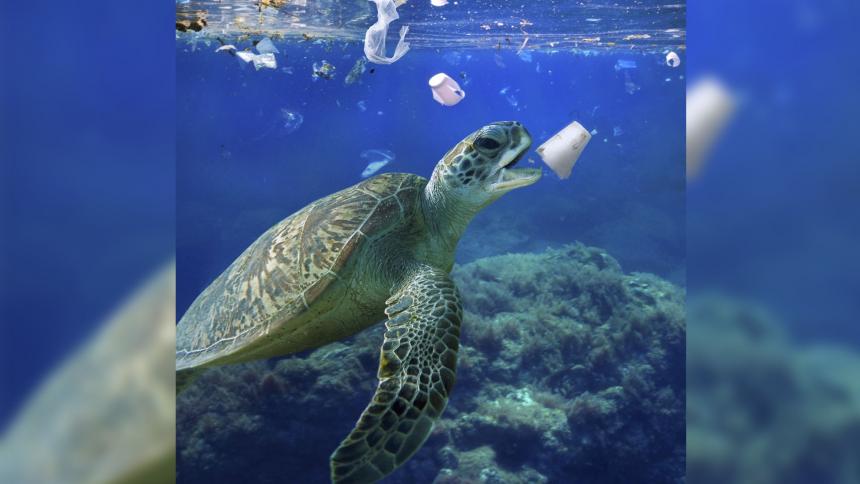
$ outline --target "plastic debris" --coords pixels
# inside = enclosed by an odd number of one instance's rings
[[[467,86],[471,83],[472,79],[465,71],[460,71],[459,76],[463,83],[463,86]]]
[[[528,51],[522,51],[517,54],[519,58],[525,62],[532,62],[532,54]]]
[[[622,128],[618,126],[614,126],[616,127],[613,127],[613,135],[614,137],[618,137],[624,134],[624,132]]]
[[[667,66],[675,68],[680,66],[681,62],[680,58],[677,53],[673,52],[669,52],[666,56],[666,64]]]
[[[256,43],[255,48],[259,54],[274,54],[279,53],[279,51],[269,37],[265,37]]]
[[[381,64],[390,64],[395,62],[408,52],[410,47],[408,42],[404,41],[405,36],[408,32],[409,26],[403,26],[400,31],[400,37],[395,49],[394,54],[390,57],[385,57],[385,51],[387,32],[390,23],[399,18],[394,0],[369,0],[376,4],[378,20],[366,32],[364,44],[364,51],[367,58],[370,62]]]
[[[520,46],[517,51],[517,55],[520,55],[524,50],[529,40],[529,38],[527,35],[526,38],[525,38]]]
[[[263,68],[277,69],[277,64],[276,59],[274,54],[278,52],[269,38],[265,38],[256,44],[257,54],[249,51],[237,51],[235,47],[231,45],[225,45],[216,49],[216,52],[225,51],[235,56],[244,63],[253,63],[256,70]]]
[[[710,77],[699,80],[688,89],[686,100],[686,171],[688,179],[693,179],[699,174],[705,157],[716,140],[725,128],[736,108],[737,101],[734,96],[720,80]]]
[[[637,65],[636,61],[630,60],[618,59],[614,67],[616,71],[636,69]]]
[[[574,121],[540,146],[537,151],[547,166],[563,180],[570,176],[573,167],[591,138],[589,133],[579,122]]]
[[[294,70],[292,66],[285,66],[280,69],[280,71],[284,73],[289,75],[293,75],[294,74]]]
[[[454,79],[444,73],[438,73],[430,78],[428,83],[431,88],[434,100],[445,106],[453,106],[460,102],[465,97],[465,93]]]
[[[506,100],[510,106],[518,110],[519,108],[519,102],[517,98],[511,91],[510,86],[506,86],[499,91],[499,94],[503,96]]]
[[[502,68],[506,68],[506,66],[502,58],[499,54],[495,54],[494,56],[494,60],[497,66]]]
[[[463,57],[461,53],[457,51],[452,51],[445,53],[442,57],[447,63],[453,66],[459,65],[462,61],[462,57]]]
[[[642,88],[633,82],[629,72],[625,71],[625,90],[628,94],[633,95]]]
[[[361,112],[365,112],[367,109],[366,101],[364,100],[359,100],[356,105]]]
[[[315,62],[313,65],[313,70],[312,77],[315,81],[321,78],[326,80],[330,80],[334,78],[336,69],[335,66],[329,63],[325,59],[320,62]]]
[[[252,60],[253,64],[256,70],[263,68],[268,68],[273,69],[277,68],[276,60],[274,54],[270,53],[256,55]]]
[[[395,155],[390,150],[370,149],[363,151],[360,155],[362,159],[368,161],[368,164],[362,172],[361,177],[366,178],[374,174],[395,159]]]
[[[593,137],[594,136],[598,134],[598,130],[595,128],[596,129],[592,129],[590,133]]]
[[[344,81],[345,84],[348,85],[355,83],[366,71],[366,65],[367,61],[365,57],[360,57],[355,63],[352,68],[347,75]]]
[[[299,112],[290,110],[285,108],[281,108],[281,114],[284,121],[285,134],[290,134],[294,132],[299,129],[302,124],[304,120],[303,116]]]
[[[449,3],[448,0],[431,0],[431,5],[435,7],[441,7],[446,5]]]

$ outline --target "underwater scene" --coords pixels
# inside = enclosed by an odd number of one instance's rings
[[[329,0],[191,1],[176,1],[176,284],[177,346],[176,473],[180,483],[310,483],[343,482],[432,483],[673,483],[685,480],[685,190],[684,143],[686,4],[651,1],[575,2]],[[573,132],[579,140],[570,155],[560,141]]]

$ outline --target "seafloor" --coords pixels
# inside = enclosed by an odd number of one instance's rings
[[[642,273],[624,274],[617,262],[602,249],[572,244],[555,250],[489,257],[456,267],[453,274],[461,290],[465,309],[457,383],[447,410],[423,448],[385,483],[630,483],[674,483],[683,481],[685,462],[685,349],[684,291],[656,276]],[[302,355],[210,370],[179,397],[177,409],[178,480],[182,483],[323,483],[328,481],[328,457],[352,427],[375,389],[378,352],[383,328],[381,324],[350,339]]]

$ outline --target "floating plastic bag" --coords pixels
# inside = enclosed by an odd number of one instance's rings
[[[578,122],[574,121],[540,146],[537,151],[543,160],[562,180],[569,177],[573,167],[591,138],[591,134]]]
[[[254,66],[256,70],[263,68],[275,69],[277,66],[275,57],[273,53],[267,53],[265,54],[261,54],[254,56],[253,61]]]
[[[259,54],[274,54],[279,53],[279,51],[272,42],[270,38],[265,37],[256,44],[255,48]]]
[[[250,52],[244,51],[238,51],[234,54],[242,61],[246,63],[251,62],[256,58],[256,54]]]
[[[438,73],[430,78],[429,82],[433,95],[434,100],[445,106],[453,106],[460,102],[465,97],[465,93],[454,79],[444,73]]]
[[[400,37],[394,53],[391,57],[386,57],[385,52],[386,40],[388,28],[390,23],[399,18],[394,0],[369,0],[376,3],[377,9],[378,21],[367,30],[364,43],[364,51],[367,58],[370,62],[381,64],[391,64],[395,62],[408,52],[410,47],[408,42],[403,41],[408,31],[408,26],[403,26],[400,31]]]

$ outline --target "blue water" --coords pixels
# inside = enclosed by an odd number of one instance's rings
[[[355,84],[345,85],[344,78],[362,52],[360,43],[324,45],[279,42],[278,70],[258,70],[214,49],[219,45],[177,43],[177,257],[179,276],[177,313],[181,315],[197,294],[267,228],[316,199],[361,181],[367,161],[360,154],[371,149],[391,151],[395,158],[379,172],[408,172],[428,177],[437,161],[462,138],[491,121],[516,120],[524,123],[535,141],[528,157],[541,164],[533,149],[573,119],[596,132],[569,179],[561,180],[548,170],[537,185],[510,193],[478,216],[462,241],[458,262],[509,251],[537,250],[576,241],[606,248],[629,271],[648,271],[682,283],[684,259],[684,191],[683,148],[684,70],[665,67],[662,53],[638,54],[625,51],[589,56],[532,51],[529,63],[516,54],[516,48],[442,51],[417,48],[391,66],[368,65],[368,71]],[[439,71],[458,79],[467,94],[465,100],[453,107],[442,107],[433,100],[426,81]],[[312,80],[313,63],[325,60],[337,67],[333,80]],[[637,69],[618,72],[614,66],[619,59],[636,61]],[[284,119],[283,110],[301,114],[301,126]],[[630,95],[625,88],[626,72],[639,89]]]
[[[734,1],[724,3],[703,3],[690,13],[691,32],[695,32],[696,56],[691,56],[689,67],[691,82],[704,75],[717,76],[737,97],[740,107],[713,151],[701,179],[688,187],[690,267],[689,280],[691,293],[718,291],[762,304],[784,321],[791,333],[802,339],[860,345],[860,330],[855,322],[860,305],[856,275],[860,265],[857,253],[858,225],[854,208],[860,176],[856,160],[855,121],[860,102],[855,86],[860,78],[860,67],[846,46],[853,45],[851,19],[857,16],[858,6],[854,2],[793,3],[783,10],[752,2]],[[757,22],[767,17],[767,25]]]
[[[459,244],[456,260],[461,264],[504,253],[538,252],[576,242],[603,248],[628,272],[652,272],[683,287],[685,278],[684,69],[666,67],[664,49],[556,49],[545,47],[517,54],[522,36],[483,48],[417,46],[393,65],[370,65],[355,83],[345,83],[347,73],[363,55],[361,42],[315,42],[276,39],[278,68],[256,70],[226,53],[215,53],[219,41],[186,35],[177,40],[177,317],[260,233],[315,200],[364,180],[362,173],[373,160],[388,160],[379,172],[409,172],[428,177],[441,157],[468,134],[493,121],[514,120],[523,123],[533,137],[532,151],[520,162],[542,164],[534,149],[574,119],[594,134],[569,179],[561,180],[546,168],[542,181],[504,196],[477,216]],[[367,379],[354,382],[343,372],[327,373],[328,386],[311,375],[296,380],[283,375],[256,382],[278,365],[213,373],[179,402],[179,480],[183,482],[235,481],[264,482],[270,478],[279,453],[299,455],[308,468],[294,471],[315,483],[326,480],[328,456],[366,401],[375,367],[376,344],[371,351],[355,350]],[[542,465],[541,471],[555,477],[576,474],[593,483],[622,482],[635,475],[649,483],[676,479],[684,468],[676,458],[684,440],[666,428],[667,447],[643,452],[649,430],[622,432],[639,457],[629,469],[606,473],[605,463],[595,463],[590,476],[563,467],[572,464]],[[301,417],[294,399],[259,393],[283,386],[306,388],[324,386],[315,397],[338,403],[330,421],[321,422],[318,408]],[[438,438],[385,483],[431,482],[440,470]],[[458,80],[467,97],[455,107],[443,107],[433,100],[427,80],[441,71]],[[449,416],[465,409],[479,388],[504,387],[500,381],[479,381],[455,393]],[[654,378],[683,394],[682,362],[660,363],[676,370]],[[511,471],[540,458],[530,453],[519,459],[500,455],[498,464]],[[650,424],[648,418],[634,412],[617,414],[631,429]],[[335,67],[331,80],[312,75],[325,61]],[[578,428],[575,439],[599,439],[599,432]],[[469,318],[464,322],[464,345],[478,345],[469,329]],[[346,380],[355,390],[346,396],[336,388]],[[580,391],[556,396],[570,404]],[[524,446],[530,437],[527,433],[513,438]],[[252,38],[238,40],[240,50],[250,46]],[[266,409],[282,404],[284,415]],[[343,352],[331,357],[355,362]],[[673,428],[683,419],[679,412],[672,420]],[[636,355],[625,355],[618,361],[637,360]],[[220,388],[212,398],[200,398],[215,389]],[[526,381],[514,383],[527,392]],[[463,379],[476,378],[466,369]],[[585,356],[577,354],[568,366]]]

